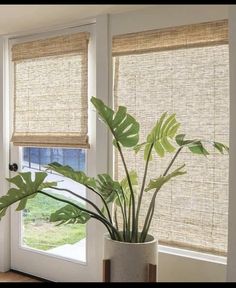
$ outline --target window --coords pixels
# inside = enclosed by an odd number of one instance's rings
[[[215,22],[203,23],[115,36],[113,40],[113,86],[114,106],[123,105],[127,106],[128,112],[136,118],[141,124],[140,143],[144,141],[148,133],[163,112],[176,113],[178,119],[182,125],[181,131],[190,137],[198,137],[221,141],[228,144],[229,140],[229,71],[227,21],[223,20]],[[155,213],[150,232],[156,236],[161,244],[221,255],[226,255],[227,251],[228,195],[228,156],[223,157],[211,151],[209,160],[194,156],[185,150],[178,158],[176,165],[186,164],[188,173],[166,185],[157,196]],[[129,170],[136,169],[142,176],[144,169],[143,155],[139,153],[132,164],[133,154],[130,160],[128,150],[125,154],[129,164]],[[151,163],[152,167],[149,177],[157,177],[170,161],[171,156]],[[120,179],[124,176],[119,156],[115,154],[115,176]],[[146,193],[141,208],[141,215],[144,219],[146,213],[145,198],[152,197]]]
[[[82,224],[74,225],[69,225],[56,226],[48,220],[51,213],[63,207],[64,203],[56,201],[43,195],[38,194],[37,196],[27,202],[26,208],[23,210],[22,217],[23,230],[21,242],[24,247],[43,251],[55,255],[64,256],[64,257],[85,262],[86,260],[86,244],[85,240],[86,234],[86,225]],[[86,157],[86,151],[82,149],[52,148],[23,147],[22,172],[45,170],[45,166],[51,162],[56,161],[63,165],[68,165],[77,170],[85,171]],[[59,188],[69,189],[74,192],[86,198],[86,192],[84,186],[71,180],[54,173],[49,172],[47,177],[48,181],[57,181]],[[64,191],[62,192],[58,192],[59,197],[63,197],[65,195],[75,202],[79,201],[81,205],[86,205],[85,201],[79,199]],[[77,253],[73,253],[76,245]]]
[[[44,166],[48,164],[48,163],[57,162],[63,165],[69,165],[75,170],[85,171],[85,150],[81,149],[74,149],[52,148],[43,148],[29,147],[25,147],[23,151],[23,168],[27,167],[32,169],[41,170],[45,170]]]

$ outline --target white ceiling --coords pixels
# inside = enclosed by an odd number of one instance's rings
[[[0,5],[0,35],[9,34],[14,34],[19,32],[23,32],[28,30],[39,29],[46,27],[72,23],[83,19],[92,18],[98,15],[103,14],[110,13],[108,14],[119,13],[146,8],[153,5],[81,5],[76,5]]]

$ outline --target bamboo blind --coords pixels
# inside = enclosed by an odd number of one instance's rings
[[[144,141],[157,120],[163,112],[176,113],[176,118],[182,125],[179,133],[185,133],[189,137],[215,140],[228,144],[229,140],[229,70],[228,47],[228,25],[226,20],[196,24],[130,34],[115,36],[113,40],[114,106],[123,105],[127,106],[128,112],[140,122],[140,144]],[[164,186],[157,196],[155,213],[149,232],[159,239],[159,243],[198,251],[202,251],[225,256],[227,252],[228,193],[228,155],[221,156],[209,147],[211,154],[208,159],[203,156],[196,156],[185,150],[180,154],[173,169],[185,163],[188,174],[176,178]],[[168,154],[163,158],[155,158],[150,165],[148,178],[156,178],[164,171],[173,155]],[[137,156],[125,150],[125,156],[130,170],[135,168],[138,172],[140,183],[144,170],[143,154],[139,152]],[[147,191],[143,198],[141,210],[141,225],[145,217],[152,193]],[[125,176],[120,157],[115,153],[115,177],[120,179]]]
[[[14,63],[14,108],[13,135],[11,140],[14,145],[21,146],[72,147],[89,148],[87,132],[88,128],[87,123],[88,98],[87,93],[88,79],[88,45],[89,33],[82,32],[69,35],[61,36],[40,40],[16,44],[12,48],[12,60]]]

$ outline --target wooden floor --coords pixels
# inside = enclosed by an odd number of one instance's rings
[[[37,278],[32,276],[32,277],[23,273],[19,273],[15,271],[10,271],[3,273],[4,272],[0,272],[0,282],[45,282],[42,280]]]

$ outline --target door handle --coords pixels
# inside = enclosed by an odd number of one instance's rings
[[[11,164],[9,164],[9,170],[12,171],[16,172],[18,169],[18,165],[15,163]]]

